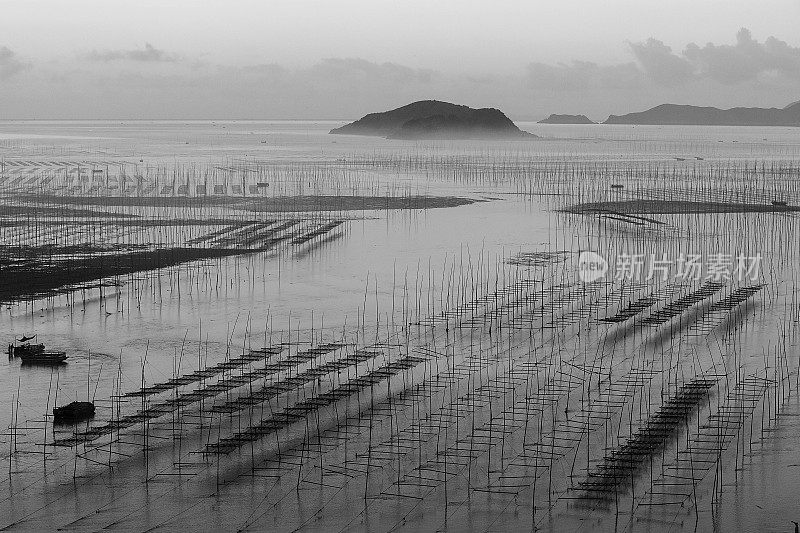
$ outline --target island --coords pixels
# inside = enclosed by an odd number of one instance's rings
[[[548,118],[539,121],[540,124],[597,124],[584,115],[555,114],[551,114]]]
[[[537,136],[519,129],[507,116],[498,109],[490,108],[473,109],[467,106],[434,100],[425,100],[416,102],[385,112],[371,113],[356,121],[331,130],[330,134],[339,134],[377,136],[393,139],[422,140],[434,139],[443,140],[470,139],[517,139],[536,138]]]
[[[615,115],[610,115],[604,124],[666,125],[703,125],[726,126],[800,126],[800,100],[782,108],[748,108],[740,107],[729,109],[720,109],[713,107],[701,107],[689,105],[663,104],[641,112],[631,113],[619,116]]]

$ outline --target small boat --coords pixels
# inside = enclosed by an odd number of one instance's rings
[[[66,352],[60,351],[46,351],[44,344],[38,344],[32,345],[27,342],[19,346],[9,345],[8,350],[9,358],[19,357],[23,364],[59,364],[64,362],[67,358]]]
[[[75,401],[60,407],[54,407],[53,412],[54,422],[59,423],[64,423],[75,422],[85,420],[93,417],[95,413],[95,405],[91,402],[83,402]]]
[[[64,363],[67,358],[66,352],[58,351],[44,351],[34,354],[19,355],[23,365],[24,364],[36,364],[51,365]]]

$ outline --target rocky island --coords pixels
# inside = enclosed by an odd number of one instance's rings
[[[687,105],[663,104],[642,112],[631,113],[619,116],[612,115],[603,123],[608,124],[666,125],[704,125],[727,126],[800,126],[800,102],[796,102],[783,108],[748,108],[740,107],[729,109],[720,109],[712,107],[702,107]]]
[[[432,100],[425,100],[412,103],[390,111],[369,114],[356,121],[331,130],[330,134],[340,134],[378,136],[394,139],[424,140],[429,139],[516,139],[537,138],[533,134],[520,130],[506,115],[497,109],[491,108],[474,109],[467,106]]]
[[[555,114],[551,114],[548,118],[539,121],[540,124],[597,124],[584,115]]]

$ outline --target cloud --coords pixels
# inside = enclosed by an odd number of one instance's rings
[[[665,102],[675,102],[723,107],[748,106],[784,106],[788,102],[797,100],[800,75],[800,49],[772,36],[761,42],[757,41],[746,28],[738,32],[734,44],[707,44],[702,47],[692,43],[679,52],[654,37],[642,42],[628,42],[634,61],[602,65],[588,61],[575,61],[560,64],[532,63],[527,66],[525,76],[531,108],[544,108],[551,112],[578,112],[599,115],[609,112],[616,114],[644,109]]]
[[[19,60],[15,52],[3,45],[0,49],[0,80],[6,80],[23,71],[30,67],[29,64]]]
[[[736,83],[754,79],[765,74],[784,76],[791,79],[800,79],[800,49],[774,37],[770,37],[762,44],[754,39],[748,29],[742,28],[737,34],[736,43],[732,45],[716,45],[709,43],[702,48],[693,43],[687,46],[683,54],[700,68],[701,73],[723,83]]]
[[[602,89],[627,89],[642,84],[642,74],[634,63],[625,63],[614,65],[599,65],[593,62],[581,61],[573,61],[572,63],[552,65],[541,63],[530,63],[527,68],[528,86],[535,89],[554,91],[580,92]]]
[[[18,82],[0,84],[0,116],[19,118],[183,118],[187,117],[252,118],[353,119],[370,112],[394,108],[416,100],[439,99],[477,107],[497,107],[516,120],[544,118],[551,113],[581,113],[596,119],[644,109],[666,102],[724,107],[747,106],[783,106],[799,98],[800,50],[772,36],[759,43],[745,29],[738,34],[735,44],[688,45],[679,53],[655,38],[629,44],[630,60],[608,65],[583,60],[556,64],[532,62],[516,72],[501,75],[465,68],[461,71],[424,69],[390,62],[375,62],[359,58],[325,58],[305,68],[271,63],[245,66],[219,65],[169,54],[146,43],[143,49],[102,51],[59,62],[39,63]],[[0,77],[6,78],[29,66],[9,50],[0,47]]]
[[[658,40],[651,38],[643,43],[629,43],[630,48],[647,76],[655,82],[666,86],[677,85],[684,83],[693,77],[695,68],[691,61],[684,57],[679,56],[673,53],[671,48]]]
[[[756,81],[761,78],[769,79],[784,78],[790,80],[800,80],[800,49],[774,37],[769,37],[762,44],[754,39],[748,29],[742,28],[737,34],[735,44],[718,44],[709,43],[701,47],[694,43],[688,44],[681,54],[677,54],[662,42],[652,38],[643,43],[629,43],[630,48],[636,58],[638,63],[650,79],[663,86],[676,86],[690,81],[707,79],[712,81],[730,85]]]
[[[126,118],[148,117],[163,118],[201,117],[224,118],[297,118],[324,119],[357,118],[367,113],[400,106],[412,101],[428,98],[450,99],[470,105],[491,106],[499,103],[489,93],[496,89],[491,85],[473,90],[477,83],[468,81],[459,75],[444,75],[439,72],[391,63],[378,63],[356,58],[327,58],[308,67],[294,68],[269,63],[245,66],[220,65],[182,61],[156,69],[129,61],[87,64],[84,56],[82,61],[41,66],[34,74],[49,84],[32,84],[24,90],[0,92],[0,115],[19,116],[81,117]],[[46,94],[60,94],[59,100],[47,99]]]
[[[110,50],[100,51],[94,50],[86,55],[86,58],[92,61],[104,62],[119,61],[129,61],[150,63],[169,62],[174,62],[178,61],[178,57],[167,53],[164,50],[156,48],[149,43],[145,43],[144,49],[120,50]]]
[[[718,44],[709,43],[702,47],[692,43],[688,44],[682,52],[678,53],[661,41],[651,37],[643,42],[629,42],[628,46],[636,62],[602,65],[587,61],[576,61],[554,65],[536,62],[527,66],[528,85],[533,88],[557,91],[575,92],[603,89],[624,89],[650,83],[658,87],[675,88],[708,82],[730,85],[750,83],[800,80],[800,47],[794,47],[774,37],[769,37],[762,43],[755,40],[748,29],[742,28],[737,35],[735,44]]]
[[[326,58],[319,62],[310,69],[308,73],[313,77],[348,79],[355,81],[364,80],[381,80],[387,82],[408,84],[409,83],[426,83],[431,82],[436,73],[427,69],[415,69],[391,62],[377,63],[358,58]]]

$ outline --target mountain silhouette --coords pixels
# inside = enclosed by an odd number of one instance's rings
[[[552,114],[547,118],[539,121],[538,123],[545,124],[594,124],[596,123],[584,115],[553,114]]]
[[[467,106],[432,100],[425,100],[412,103],[390,111],[369,114],[356,121],[331,130],[330,134],[340,134],[380,136],[392,139],[458,139],[531,138],[536,136],[521,130],[502,112],[493,108],[474,109]]]
[[[713,107],[701,107],[689,105],[663,104],[642,112],[631,113],[619,116],[611,115],[604,123],[609,124],[668,125],[710,125],[733,126],[800,126],[800,101],[783,108],[748,108],[740,107],[729,109],[720,109]]]

